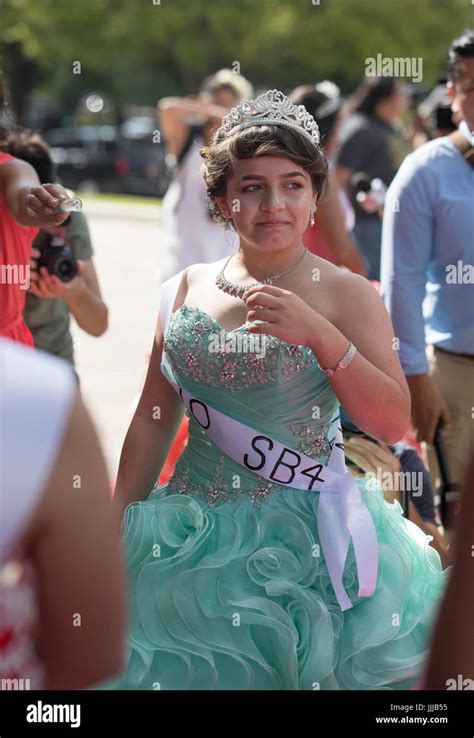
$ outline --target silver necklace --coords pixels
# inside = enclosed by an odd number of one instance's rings
[[[215,282],[218,288],[231,295],[242,299],[244,293],[252,287],[262,285],[271,285],[276,280],[294,270],[300,263],[307,252],[307,248],[304,247],[303,253],[296,263],[286,270],[262,281],[258,281],[245,285],[238,285],[225,278],[224,273],[228,263],[234,254],[229,257],[225,263],[222,269],[217,276]]]

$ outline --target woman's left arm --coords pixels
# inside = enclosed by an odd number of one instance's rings
[[[391,445],[401,439],[409,426],[411,405],[409,389],[402,370],[397,351],[397,345],[390,318],[380,297],[369,281],[358,275],[342,272],[335,279],[334,289],[338,299],[336,311],[332,322],[315,311],[294,293],[271,286],[254,287],[245,294],[249,309],[248,320],[260,319],[269,322],[248,329],[252,333],[269,333],[289,342],[309,346],[321,367],[334,369],[346,353],[351,341],[358,350],[349,365],[328,378],[339,401],[354,423],[369,435]]]
[[[409,425],[411,404],[409,389],[398,357],[398,344],[389,315],[380,296],[368,280],[353,274],[340,274],[337,279],[342,281],[337,293],[339,297],[338,308],[334,325],[315,312],[314,331],[308,343],[322,368],[334,368],[347,351],[350,341],[357,347],[357,352],[347,367],[328,378],[338,399],[353,422],[369,435],[390,444],[397,442],[403,437]]]

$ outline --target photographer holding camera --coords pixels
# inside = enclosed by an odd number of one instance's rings
[[[33,335],[35,346],[65,359],[74,365],[73,341],[70,332],[70,312],[74,316],[79,326],[89,334],[99,338],[108,328],[108,309],[103,301],[97,276],[92,259],[93,251],[86,219],[82,212],[71,212],[63,224],[42,230],[35,239],[31,253],[30,274],[30,287],[26,297],[24,318]],[[13,155],[30,163],[36,171],[41,182],[54,181],[54,167],[48,147],[39,134],[22,130],[9,138],[8,149]],[[71,198],[74,193],[67,191]]]
[[[164,136],[167,160],[173,173],[172,180],[162,202],[160,220],[160,263],[162,283],[175,274],[194,263],[208,263],[231,254],[237,247],[235,230],[223,231],[213,220],[206,198],[206,192],[200,172],[202,160],[199,152],[203,146],[208,145],[214,132],[231,108],[238,105],[242,99],[252,97],[254,88],[245,78],[229,69],[222,69],[204,80],[197,96],[162,98],[157,105],[157,119]]]

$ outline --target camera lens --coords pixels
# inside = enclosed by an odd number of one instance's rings
[[[55,271],[58,277],[64,282],[70,281],[75,275],[75,266],[73,262],[69,259],[62,259],[56,263],[55,267]]]

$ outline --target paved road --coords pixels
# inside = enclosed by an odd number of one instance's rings
[[[159,294],[159,207],[154,205],[118,205],[114,203],[85,203],[84,211],[87,215],[95,252],[94,259],[104,298],[109,308],[109,329],[102,337],[96,338],[84,333],[72,319],[72,331],[76,346],[76,363],[81,382],[83,396],[95,422],[106,458],[111,481],[116,477],[122,444],[137,402],[145,376],[148,356],[152,345]]]

